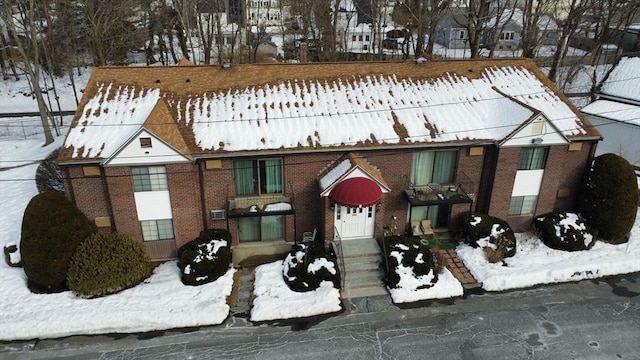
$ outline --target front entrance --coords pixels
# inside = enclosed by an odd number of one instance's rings
[[[334,223],[339,235],[340,235],[341,239],[372,238],[374,236],[375,218],[375,205],[367,207],[359,207],[355,208],[337,205],[336,203],[334,213]]]

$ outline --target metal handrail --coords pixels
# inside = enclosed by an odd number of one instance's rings
[[[334,225],[334,238],[332,243],[338,259],[341,269],[340,273],[341,281],[341,291],[345,290],[344,289],[344,285],[346,274],[346,270],[341,240],[339,233],[336,227]]]

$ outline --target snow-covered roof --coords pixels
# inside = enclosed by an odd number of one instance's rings
[[[607,100],[596,100],[596,101],[582,108],[581,111],[586,114],[594,115],[609,119],[627,123],[638,126],[640,126],[640,106],[628,104]]]
[[[640,102],[640,57],[623,57],[612,70],[601,86],[600,93],[602,94],[629,100]]]
[[[542,112],[566,137],[582,138],[598,136],[597,132],[538,69],[532,61],[526,59],[510,60],[436,61],[420,65],[408,62],[305,64],[256,64],[234,65],[229,69],[213,66],[95,68],[58,159],[65,161],[107,159],[143,126],[157,102],[168,109],[172,129],[162,138],[171,145],[171,138],[181,139],[192,157],[251,151],[305,151],[335,148],[356,149],[366,147],[448,143],[457,144],[502,140],[538,112]],[[172,137],[172,131],[181,133]]]

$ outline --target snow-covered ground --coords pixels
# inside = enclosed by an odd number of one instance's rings
[[[107,297],[89,300],[77,297],[70,292],[57,294],[39,295],[30,293],[26,286],[26,277],[22,268],[11,268],[2,261],[0,267],[0,340],[60,337],[75,334],[91,334],[113,332],[136,332],[181,327],[219,324],[225,320],[229,312],[226,299],[231,290],[233,269],[214,283],[196,287],[182,286],[176,262],[169,262],[156,268],[153,275],[140,286]],[[636,220],[629,243],[615,246],[599,243],[591,250],[570,253],[549,249],[538,240],[527,235],[519,234],[517,255],[505,261],[508,266],[487,263],[480,251],[461,244],[456,250],[475,277],[487,290],[496,291],[542,284],[572,281],[640,271],[640,220]],[[40,130],[30,127],[24,136],[0,136],[0,248],[10,244],[19,244],[22,215],[29,200],[37,191],[34,178],[38,160],[42,159],[62,144],[62,137],[57,137],[54,144],[42,148],[44,140]],[[335,290],[327,289],[296,295],[295,306],[289,290],[273,284],[282,264],[274,263],[258,268],[255,289],[256,298],[251,316],[254,321],[286,317],[294,318],[339,311],[339,304]],[[0,101],[3,105],[3,111],[35,111],[33,104],[23,102],[21,97],[0,88]],[[445,281],[455,281],[454,277],[442,276],[443,286],[431,288],[438,291],[438,297],[459,296],[458,287]],[[417,300],[434,297],[432,293],[402,295]],[[5,110],[4,104],[10,104],[12,110]],[[74,97],[69,92],[60,96]],[[310,303],[314,305],[314,311],[309,310]]]

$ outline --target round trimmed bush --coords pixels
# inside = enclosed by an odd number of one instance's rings
[[[586,220],[588,224],[597,229],[602,240],[614,244],[618,244],[626,242],[631,229],[635,221],[638,205],[638,189],[636,176],[633,166],[625,159],[617,155],[608,153],[595,158],[592,167],[583,181],[581,195],[579,199],[579,207],[582,215]]]
[[[230,246],[231,236],[227,230],[223,229],[208,229],[201,232],[198,238],[196,238],[185,244],[178,249],[178,264],[181,274],[181,281],[186,285],[196,286],[215,281],[228,271],[231,258]]]
[[[97,233],[90,236],[78,246],[71,259],[68,274],[68,282],[70,289],[80,296],[89,298],[102,296],[118,292],[124,289],[132,287],[140,283],[151,275],[150,259],[142,243],[131,237],[117,233]]]
[[[415,240],[400,236],[392,236],[385,238],[385,245],[386,249],[388,270],[387,277],[387,286],[392,289],[401,287],[401,276],[408,275],[413,278],[422,278],[431,274],[431,280],[427,283],[416,285],[415,290],[430,288],[437,283],[440,269],[429,248],[418,244]]]
[[[303,243],[293,245],[291,250],[283,262],[283,277],[289,288],[294,291],[299,292],[313,291],[319,287],[322,281],[328,281],[332,282],[335,288],[340,288],[340,273],[335,258],[327,254],[322,244],[315,242]]]
[[[545,245],[551,248],[566,251],[580,251],[590,249],[593,245],[597,237],[597,231],[586,224],[585,220],[573,213],[566,213],[551,213],[539,216],[534,219],[534,226],[539,234],[540,238]]]
[[[98,230],[95,225],[60,192],[47,191],[34,196],[30,201],[25,210],[22,225],[20,248],[23,267],[28,279],[28,284],[31,291],[39,293],[51,293],[67,290],[66,278],[70,259],[77,246],[88,236]]]
[[[483,250],[488,261],[495,263],[502,261],[504,258],[514,256],[516,252],[516,242],[515,235],[509,225],[506,221],[486,214],[473,212],[465,214],[464,228],[465,242],[474,247],[481,247]]]

